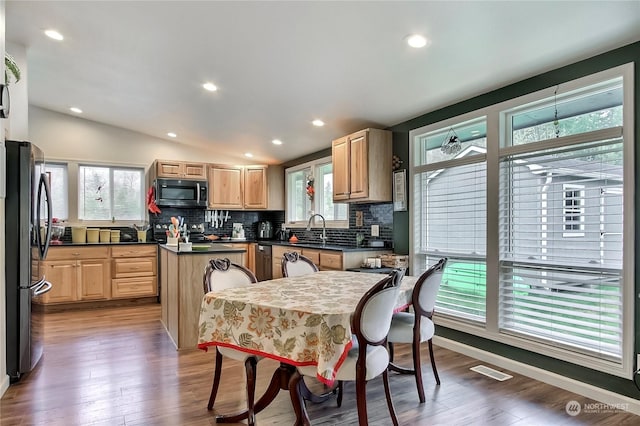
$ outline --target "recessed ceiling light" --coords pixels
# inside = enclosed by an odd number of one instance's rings
[[[320,127],[324,126],[325,123],[321,120],[320,119],[316,119],[312,121],[312,124],[315,126]]]
[[[244,154],[246,157],[251,158],[253,157],[253,154],[249,152],[248,152]]]
[[[70,110],[75,113],[80,114],[83,112],[80,108],[75,107],[71,107]]]
[[[45,33],[48,37],[52,38],[52,39],[60,41],[64,39],[64,38],[60,33],[55,30],[49,29],[51,30],[46,30]]]
[[[208,82],[203,84],[204,89],[208,90],[209,91],[217,91],[217,86],[212,83]]]
[[[177,136],[177,134],[172,132],[168,132],[167,135],[168,136],[172,138],[176,138]]]
[[[415,48],[420,48],[424,47],[428,44],[428,40],[423,36],[418,34],[416,34],[408,36],[406,40],[408,45]]]
[[[282,141],[278,139],[274,139],[273,141],[272,139],[272,143],[275,145],[282,145],[283,143]]]

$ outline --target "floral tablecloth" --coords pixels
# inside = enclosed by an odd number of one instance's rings
[[[380,274],[339,271],[322,271],[308,275],[264,281],[241,288],[232,288],[208,293],[203,297],[199,325],[199,348],[205,349],[209,346],[225,346],[264,356],[297,366],[318,365],[318,379],[329,385],[333,383],[336,373],[351,347],[352,334],[350,320],[361,297],[376,283],[386,276]],[[402,309],[410,303],[412,290],[417,278],[406,275],[402,281],[396,309]]]

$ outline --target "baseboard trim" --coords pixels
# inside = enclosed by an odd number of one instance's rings
[[[528,377],[589,398],[602,403],[609,404],[627,404],[628,411],[636,415],[640,415],[640,401],[635,399],[570,378],[539,368],[535,367],[477,348],[449,339],[437,336],[434,336],[433,341],[436,345],[509,370]]]
[[[2,378],[2,380],[0,383],[0,398],[2,397],[9,387],[10,383],[10,379],[8,375],[4,375]]]

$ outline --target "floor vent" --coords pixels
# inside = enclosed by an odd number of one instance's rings
[[[478,365],[469,369],[479,373],[492,378],[499,381],[504,381],[512,378],[513,376],[506,374],[486,366],[482,365]]]

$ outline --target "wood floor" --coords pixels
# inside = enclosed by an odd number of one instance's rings
[[[215,423],[214,413],[206,410],[214,364],[213,350],[207,353],[196,349],[176,352],[159,320],[161,307],[154,305],[52,313],[47,315],[45,355],[36,370],[9,388],[0,402],[0,425],[206,425]],[[424,359],[427,402],[420,405],[412,376],[390,375],[392,395],[401,425],[557,425],[596,424],[607,425],[640,424],[640,417],[625,413],[582,413],[572,418],[565,411],[566,402],[574,400],[582,404],[594,401],[512,373],[513,378],[505,382],[499,382],[468,369],[482,363],[436,346],[436,354],[442,385],[437,388],[429,366],[428,353]],[[342,408],[337,408],[333,398],[323,404],[307,404],[313,425],[334,425],[357,424],[354,386],[347,383]],[[223,365],[222,382],[216,408],[223,412],[232,412],[244,406],[243,365],[227,359]],[[256,416],[259,425],[292,425],[294,420],[289,394],[281,392],[272,405]],[[390,421],[384,398],[382,382],[378,377],[367,385],[369,421],[371,425],[389,425]],[[267,359],[258,364],[258,395],[266,386],[277,363]],[[397,361],[409,362],[408,348],[397,345]]]

